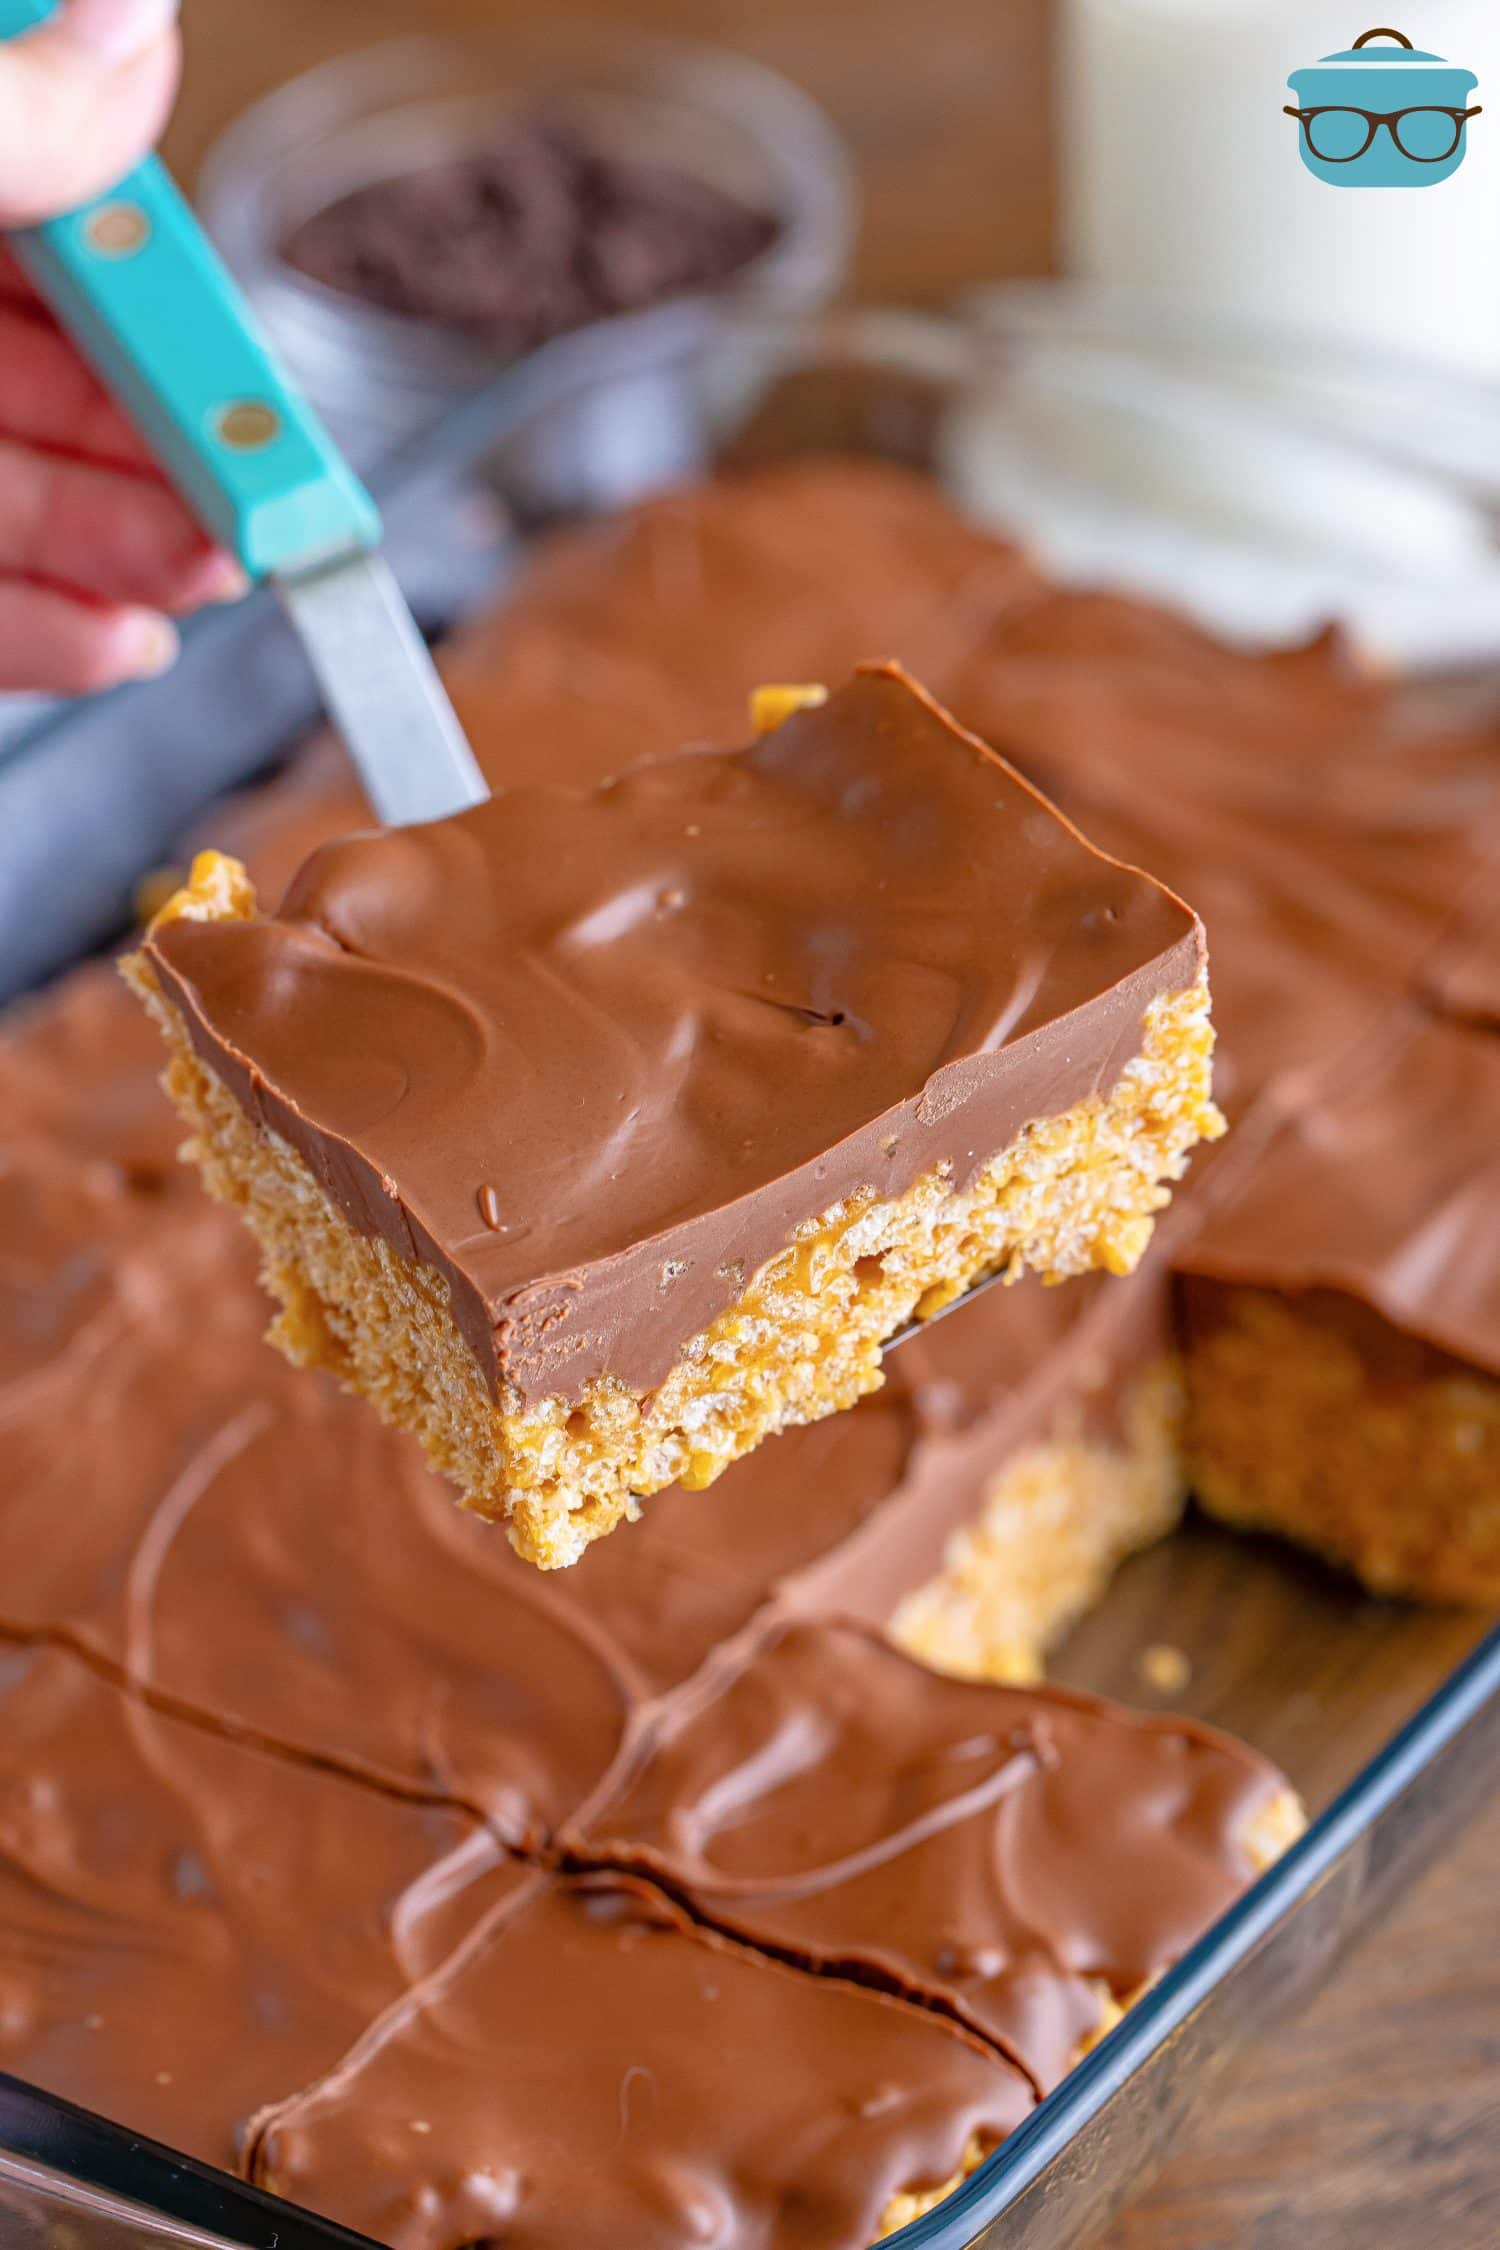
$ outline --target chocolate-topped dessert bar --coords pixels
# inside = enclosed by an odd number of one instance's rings
[[[443,653],[444,674],[493,787],[567,774],[583,782],[626,769],[671,740],[729,739],[756,679],[837,677],[869,647],[897,647],[967,723],[1047,789],[1089,836],[1188,895],[1210,929],[1214,954],[1215,1092],[1237,1129],[1175,1202],[1173,1234],[1244,1164],[1271,1115],[1305,1101],[1309,1085],[1419,988],[1440,1013],[1494,1030],[1500,759],[1489,727],[1413,725],[1400,682],[1364,665],[1336,632],[1273,656],[1233,650],[1149,603],[1049,587],[1022,557],[958,514],[930,480],[869,461],[810,459],[697,484],[542,543],[496,609],[464,626]],[[1143,1278],[992,1292],[888,1359],[884,1419],[906,1472],[839,1560],[839,1585],[932,1661],[1003,1677],[1035,1671],[1039,1651],[1101,1591],[1118,1559],[1173,1525],[1186,1490],[1174,1358],[1180,1339],[1163,1287],[1161,1239]],[[264,895],[275,896],[313,846],[369,819],[344,760],[326,743],[269,789],[215,817],[214,836],[248,857]],[[634,1562],[627,1541],[595,1546],[590,1578],[627,1616],[637,1583],[696,1585],[694,1639],[738,1568],[738,1506],[705,1510],[661,1494],[649,1514],[661,1533]],[[810,1490],[830,1517],[865,1506],[837,1448],[812,1461],[803,1450],[756,1481],[761,1510],[785,1527],[806,1519]]]
[[[647,1717],[634,1770],[589,1825],[564,1834],[555,1869],[505,1899],[467,1944],[336,2071],[265,2118],[254,2175],[275,2189],[405,2250],[464,2250],[478,2238],[541,2250],[605,2236],[624,2250],[679,2250],[699,2240],[858,2250],[940,2200],[1298,1831],[1301,1812],[1274,1768],[1210,1730],[1047,1690],[997,1691],[936,1678],[856,1627],[781,1622],[770,1627]]]
[[[1288,1534],[1352,1569],[1375,1591],[1492,1604],[1500,1599],[1500,1036],[1411,1009],[1373,1038],[1359,1071],[1345,1071],[1284,1125],[1234,1199],[1212,1217],[1181,1259],[1187,1355],[1189,1469],[1198,1498],[1226,1521]]]
[[[210,856],[153,926],[134,968],[175,1050],[169,1080],[210,1188],[245,1211],[284,1310],[274,1333],[290,1358],[328,1367],[417,1437],[478,1513],[506,1520],[518,1551],[547,1568],[564,1565],[664,1485],[703,1486],[773,1431],[845,1408],[879,1383],[882,1344],[987,1274],[1129,1272],[1194,1142],[1217,1133],[1203,934],[1190,909],[1148,877],[1097,852],[1016,773],[891,664],[865,666],[826,702],[795,711],[744,751],[664,756],[598,788],[519,788],[445,823],[349,839],[314,853],[275,914],[263,916],[235,863]]]
[[[1082,1694],[939,1680],[872,1631],[842,1622],[796,1622],[774,1627],[737,1662],[720,1662],[660,1717],[616,1795],[583,1831],[565,1830],[562,1851],[573,1866],[623,1866],[656,1880],[730,1935],[807,1966],[925,2001],[1000,2047],[1043,2094],[1301,1829],[1301,1808],[1277,1771],[1239,1744],[1184,1719],[1136,1715]]]
[[[68,1651],[0,1646],[0,2068],[230,2172],[247,2167],[258,2113],[335,2066],[377,2015],[444,1959],[489,1901],[502,1861],[485,1830],[451,1807],[403,1801],[152,1710]]]
[[[606,2242],[615,2250],[685,2250],[702,2243],[787,2250],[862,2250],[937,2202],[1035,2106],[1028,2079],[1001,2054],[935,2013],[848,1981],[809,1976],[705,1928],[656,1889],[619,1875],[539,1879],[498,1912],[484,1938],[347,2065],[267,2119],[253,2167],[260,2183],[401,2250],[569,2250]]]

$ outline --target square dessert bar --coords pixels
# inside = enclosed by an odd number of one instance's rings
[[[845,1408],[879,1383],[882,1344],[989,1273],[1130,1271],[1194,1141],[1216,1133],[1203,931],[1189,908],[1145,875],[1099,854],[1023,780],[892,665],[870,665],[821,706],[799,710],[743,751],[668,756],[601,787],[517,789],[452,820],[323,847],[266,917],[234,863],[208,855],[151,929],[132,970],[175,1050],[169,1078],[209,1186],[248,1217],[284,1311],[273,1333],[292,1359],[327,1366],[420,1440],[478,1513],[506,1520],[522,1554],[559,1567],[664,1485],[703,1486],[771,1432]]]
[[[266,2120],[252,2168],[260,2184],[401,2250],[593,2250],[683,2250],[687,2244],[775,2245],[777,2250],[862,2250],[932,2206],[1033,2110],[1035,2098],[1023,2074],[993,2049],[931,2012],[847,1980],[808,1976],[706,1929],[652,1886],[609,1874],[568,1880],[544,1875],[495,1913],[486,1931],[328,2077]]]
[[[1500,1600],[1500,1236],[1500,1036],[1410,1010],[1370,1040],[1357,1070],[1345,1066],[1272,1140],[1233,1199],[1213,1215],[1179,1262],[1187,1351],[1189,1469],[1198,1498],[1225,1521],[1288,1535],[1350,1568],[1375,1592],[1490,1605]]]
[[[1055,1688],[994,1686],[939,1677],[861,1625],[793,1620],[777,1623],[752,1649],[709,1669],[647,1728],[612,1800],[561,1840],[571,1865],[632,1870],[689,1903],[697,1920],[800,1966],[916,2000],[995,2045],[1044,2095],[1301,1831],[1302,1811],[1289,1785],[1269,1762],[1230,1738],[1183,1718],[1139,1715],[1104,1700]]]

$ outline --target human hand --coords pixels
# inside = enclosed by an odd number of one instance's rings
[[[154,674],[171,664],[178,642],[168,616],[243,593],[246,579],[233,559],[211,543],[170,488],[142,442],[50,318],[11,255],[0,244],[0,686],[75,694]],[[176,0],[67,0],[57,16],[36,31],[0,46],[0,232],[70,210],[119,180],[154,143],[168,112],[177,82]]]

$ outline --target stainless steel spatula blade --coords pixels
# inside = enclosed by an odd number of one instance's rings
[[[332,717],[358,767],[363,785],[379,821],[394,827],[442,817],[484,801],[489,790],[394,575],[380,554],[362,551],[308,571],[275,576],[275,587],[303,642]]]

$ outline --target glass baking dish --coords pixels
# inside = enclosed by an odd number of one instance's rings
[[[1063,1683],[1142,1701],[1141,1651],[1166,1642],[1188,1660],[1173,1706],[1242,1735],[1285,1769],[1313,1816],[1308,1831],[948,2202],[894,2238],[906,2250],[1080,2245],[1156,2168],[1238,2049],[1277,2012],[1301,2000],[1488,1793],[1500,1768],[1500,1632],[1479,1615],[1376,1600],[1293,1550],[1190,1519],[1176,1534],[1126,1565],[1102,1602],[1056,1654],[1051,1674]],[[461,410],[389,472],[382,491],[414,583],[450,548],[456,522],[474,528],[466,571],[430,606],[453,613],[492,597],[536,522],[618,503],[656,487],[672,463],[761,462],[826,450],[870,453],[948,474],[974,457],[954,440],[1003,416],[1015,341],[988,322],[967,325],[880,313],[828,316],[814,326],[753,323],[706,346],[701,326],[657,324],[638,343],[678,404],[671,446],[650,426],[622,456],[617,416],[598,456],[578,440],[592,372],[576,341],[541,354]],[[0,2078],[0,2239],[24,2249],[69,2240],[88,2250],[179,2244],[195,2249],[328,2250],[357,2238],[15,2082]],[[0,838],[6,834],[6,779],[27,762],[72,804],[77,862],[77,772],[127,768],[187,689],[217,710],[244,704],[245,686],[286,648],[265,605],[255,601],[189,635],[190,673],[54,720],[0,771]],[[1428,699],[1493,697],[1493,680],[1478,672],[1413,684],[1414,724]],[[209,794],[190,758],[169,794],[177,827]],[[241,743],[239,771],[216,770],[218,787],[241,778],[284,746],[274,737]],[[35,922],[47,913],[47,870],[37,868],[25,908]],[[134,870],[166,855],[165,829]],[[1408,470],[1413,425],[1400,432]]]
[[[1347,1944],[1365,1933],[1437,1850],[1492,1793],[1500,1754],[1500,1629],[1493,1630],[1315,1818],[1306,1833],[944,2205],[888,2240],[900,2250],[1057,2250],[1081,2244],[1158,2169],[1185,2126],[1209,2106],[1226,2065],[1259,2028],[1314,1992]],[[13,2250],[369,2250],[362,2238],[0,2074],[0,2238]],[[1368,1678],[1383,1655],[1416,1678],[1416,1653],[1396,1620],[1360,1624],[1358,1599],[1325,1588],[1331,1641],[1322,1655],[1330,1672]],[[1187,1531],[1147,1558],[1156,1585],[1143,1606],[1171,1616],[1202,1558]],[[1274,1699],[1264,1670],[1252,1666],[1240,1685],[1257,1707],[1279,1699],[1287,1716],[1309,1691],[1285,1684]],[[1368,1734],[1372,1721],[1358,1694],[1330,1701],[1324,1713],[1330,1736],[1350,1717]],[[1267,1561],[1253,1607],[1276,1618],[1279,1574],[1299,1575],[1279,1558]],[[1108,1633],[1117,1604],[1112,1592],[1084,1634]],[[1287,1626],[1313,1622],[1289,1585]],[[1065,1661],[1057,1670],[1072,1679],[1092,1673]]]

